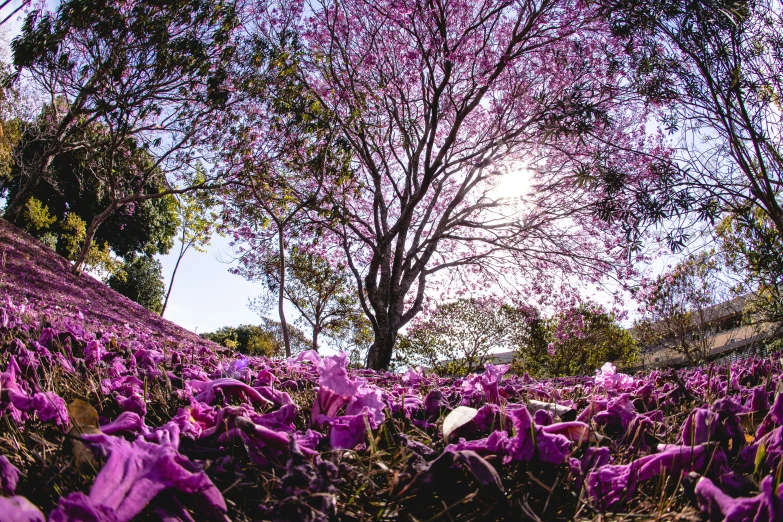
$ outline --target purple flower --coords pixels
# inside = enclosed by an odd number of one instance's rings
[[[62,398],[52,392],[40,392],[34,394],[32,400],[32,407],[42,422],[50,422],[54,421],[57,425],[69,426],[70,420],[65,402]]]
[[[330,426],[329,437],[330,446],[334,449],[354,450],[357,446],[364,444],[366,436],[365,413],[354,415],[347,415],[328,419],[327,421]]]
[[[637,484],[647,481],[665,471],[672,474],[676,474],[691,470],[703,472],[714,457],[714,466],[720,466],[725,464],[725,456],[716,458],[717,455],[722,455],[722,450],[716,449],[713,453],[708,445],[689,446],[661,445],[659,448],[662,452],[637,459],[626,465],[604,465],[588,474],[586,480],[586,489],[589,496],[597,505],[604,509],[610,509],[620,504],[635,494]]]
[[[97,340],[92,340],[87,342],[84,349],[84,359],[88,366],[93,366],[96,362],[101,360],[107,353],[105,349],[101,343]]]
[[[684,423],[681,436],[682,443],[686,445],[696,445],[715,440],[715,435],[719,422],[718,414],[709,410],[701,408],[697,408],[692,411]]]
[[[623,434],[625,434],[633,420],[638,416],[633,403],[629,394],[625,393],[614,399],[609,400],[606,409],[595,414],[592,419],[595,423],[608,429],[617,431]]]
[[[499,384],[504,374],[507,372],[510,365],[500,365],[496,366],[488,363],[486,364],[484,373],[469,378],[463,385],[463,391],[470,393],[477,391],[482,391],[487,401],[494,403],[498,403],[500,399],[499,392]]]
[[[322,358],[315,352],[311,350],[301,353],[294,362],[308,360],[314,364],[319,375],[319,388],[317,394],[317,399],[313,405],[312,420],[317,423],[322,423],[327,419],[334,418],[343,406],[347,405],[346,412],[347,416],[354,416],[362,412],[368,416],[371,426],[375,429],[386,418],[383,409],[387,406],[382,400],[381,390],[373,385],[367,384],[364,379],[353,380],[349,378],[346,370],[347,354],[343,353]]]
[[[8,396],[13,407],[19,412],[32,413],[36,413],[42,422],[55,422],[55,424],[65,426],[69,425],[70,420],[64,400],[52,392],[38,392],[30,396],[10,388],[8,391]]]
[[[449,408],[449,402],[444,398],[442,391],[438,389],[432,389],[425,398],[424,404],[425,411],[430,418],[433,418],[438,416],[442,410]]]
[[[44,516],[39,509],[30,502],[27,498],[20,496],[14,496],[9,498],[5,497],[0,497],[0,518],[4,522],[45,522]]]
[[[624,374],[618,373],[615,367],[611,362],[606,362],[600,370],[596,371],[596,375],[594,381],[596,386],[602,386],[606,391],[619,390],[626,390],[632,387],[634,383],[634,379],[630,376]]]
[[[95,520],[113,520],[110,515],[118,522],[126,522],[132,519],[139,513],[158,495],[168,491],[189,494],[199,505],[199,514],[202,519],[222,520],[226,510],[226,504],[221,494],[204,472],[183,456],[171,444],[153,444],[140,439],[132,443],[120,438],[100,434],[83,436],[83,440],[109,453],[108,459],[96,478],[88,496],[81,493],[71,493],[63,499],[51,517],[52,522],[86,520],[79,513],[91,516]]]
[[[751,391],[751,395],[746,404],[746,407],[749,411],[754,412],[767,411],[769,408],[769,399],[768,394],[764,386],[763,385],[755,387]]]
[[[783,426],[783,393],[778,393],[772,407],[758,428],[756,433],[756,437],[759,438],[770,432],[777,427]]]
[[[774,476],[768,475],[761,480],[761,493],[755,497],[735,499],[724,493],[708,478],[701,478],[697,484],[695,490],[700,508],[713,520],[721,519],[725,522],[743,522],[747,521],[764,522],[783,519],[783,491],[774,492]]]
[[[136,413],[125,411],[118,416],[115,420],[110,423],[100,426],[100,430],[106,435],[131,434],[137,434],[144,431],[144,424],[142,418]]]
[[[383,410],[386,406],[381,397],[381,390],[374,386],[362,384],[357,389],[354,396],[346,408],[346,415],[356,415],[363,412],[367,414],[372,428],[376,430],[385,417]]]
[[[19,470],[14,466],[10,462],[4,455],[0,455],[0,494],[6,496],[10,496],[14,495],[21,474]]]
[[[242,399],[257,403],[263,405],[271,405],[272,402],[262,396],[259,391],[240,381],[229,378],[222,378],[210,382],[194,381],[190,381],[190,385],[199,392],[193,399],[210,405],[216,402],[218,398],[224,401],[230,396],[236,396]]]
[[[583,436],[585,427],[589,432],[589,427],[581,423],[566,423],[561,433],[557,428],[558,424],[544,427],[536,426],[528,410],[522,406],[507,410],[506,414],[511,421],[514,429],[514,436],[509,436],[504,430],[497,430],[484,439],[469,441],[461,438],[457,444],[448,445],[444,451],[451,451],[470,450],[483,455],[492,454],[502,457],[504,465],[515,461],[522,462],[531,461],[536,454],[541,461],[558,465],[564,463],[570,452],[571,440],[562,433],[571,435],[580,440]]]

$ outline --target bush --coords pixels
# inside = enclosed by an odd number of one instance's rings
[[[110,276],[107,282],[110,287],[152,311],[159,314],[162,309],[165,290],[162,274],[162,268],[161,263],[150,256],[138,256],[126,261],[119,272]]]
[[[222,327],[215,331],[201,334],[202,338],[207,339],[244,354],[271,357],[281,357],[285,355],[285,351],[282,336],[282,329],[279,322],[266,318],[262,318],[262,325],[241,325],[234,327],[230,326]],[[297,353],[310,348],[309,341],[304,333],[289,324],[288,328],[291,345],[292,353]]]

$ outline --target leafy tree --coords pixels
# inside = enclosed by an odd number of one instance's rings
[[[94,218],[107,204],[107,197],[99,183],[92,175],[93,169],[89,155],[84,149],[76,149],[61,153],[50,164],[47,177],[34,188],[31,198],[37,202],[28,203],[16,223],[36,237],[41,238],[45,235],[55,240],[55,251],[73,261],[77,259],[86,234],[87,224],[79,235],[81,243],[74,254],[72,242],[72,230],[66,230],[66,216],[78,217],[86,223],[92,222]],[[119,256],[166,254],[171,249],[178,224],[177,201],[173,195],[128,205],[108,218],[95,235],[95,242],[100,245],[106,245]],[[7,197],[13,199],[25,179],[16,165],[11,172],[11,177],[4,185]],[[36,215],[36,205],[41,205],[55,221],[44,228],[29,220]],[[20,144],[20,155],[32,156],[40,153],[40,143],[27,137]],[[145,193],[158,193],[163,187],[157,184],[158,180],[151,180],[141,191]],[[118,170],[133,168],[129,162],[123,161],[117,164]],[[132,148],[136,155],[145,156],[146,152],[138,148]]]
[[[745,304],[743,299],[736,300],[731,288],[724,279],[719,257],[713,251],[687,257],[668,272],[659,276],[653,281],[646,281],[636,295],[642,304],[642,318],[635,326],[639,343],[645,346],[656,346],[669,348],[685,356],[693,363],[705,360],[713,349],[715,334],[723,328],[714,313],[717,304],[727,308],[720,316],[743,313]]]
[[[0,86],[0,182],[4,182],[6,178],[10,177],[12,168],[16,159],[14,153],[20,140],[21,140],[24,126],[16,108],[19,103],[19,93],[9,87]],[[0,82],[5,83],[8,72],[5,64],[0,64]]]
[[[348,170],[346,157],[339,142],[334,137],[322,108],[301,82],[296,81],[291,63],[296,61],[299,47],[294,36],[285,33],[282,38],[293,47],[281,49],[271,45],[258,35],[251,36],[247,51],[251,55],[250,65],[239,78],[244,98],[234,109],[241,114],[237,130],[231,137],[225,160],[232,170],[234,182],[225,199],[223,219],[241,233],[234,235],[234,246],[240,262],[236,272],[251,280],[270,280],[269,266],[276,266],[277,310],[282,323],[287,324],[285,309],[288,250],[296,246],[297,238],[313,225],[307,215],[316,208],[328,172],[330,183],[339,183]],[[287,351],[290,355],[289,341],[285,340]]]
[[[548,319],[533,317],[523,337],[518,339],[517,349],[511,369],[519,374],[526,372],[537,377],[549,377],[590,374],[601,367],[606,361],[619,361],[623,365],[631,365],[638,356],[639,350],[630,332],[618,324],[614,314],[605,312],[601,307],[592,304],[584,303],[578,307],[559,313]]]
[[[706,221],[711,225],[727,213],[737,215],[753,209],[764,214],[780,235],[783,231],[783,209],[780,202],[780,187],[783,182],[783,165],[781,96],[783,91],[783,14],[776,0],[741,1],[719,0],[685,2],[677,0],[601,0],[602,10],[616,36],[626,48],[617,61],[628,66],[630,82],[653,104],[663,108],[659,120],[677,142],[672,151],[669,173],[642,186],[627,184],[620,176],[612,176],[604,181],[617,187],[612,192],[613,207],[607,217],[625,222],[630,235],[638,235],[640,225],[664,224],[672,246],[681,246],[691,237],[699,221]]]
[[[40,180],[45,177],[53,160],[62,153],[75,147],[88,151],[94,175],[108,201],[88,224],[82,248],[73,269],[80,272],[98,229],[116,210],[148,200],[193,190],[212,188],[221,184],[186,185],[185,178],[195,167],[196,156],[204,152],[212,131],[221,123],[218,116],[230,98],[224,83],[235,46],[231,36],[239,23],[232,2],[217,1],[192,2],[185,0],[169,2],[110,0],[97,3],[80,0],[62,1],[53,14],[44,6],[32,10],[12,45],[17,76],[25,75],[51,103],[47,110],[46,125],[37,126],[41,151],[21,166],[22,184],[9,201],[4,216],[15,222]],[[132,168],[116,169],[120,161],[127,160]],[[151,184],[162,188],[154,192],[143,191]],[[101,132],[84,133],[96,124]]]
[[[236,327],[223,327],[213,332],[200,334],[201,337],[246,354],[270,357],[285,357],[285,349],[282,338],[281,323],[267,318],[262,318],[262,325],[240,325]],[[289,326],[289,336],[293,341],[292,345],[296,353],[309,349],[309,342],[306,336],[300,331]]]
[[[482,299],[468,298],[437,306],[432,314],[417,319],[399,340],[397,348],[395,365],[416,366],[423,366],[440,373],[452,375],[462,375],[472,372],[481,367],[492,358],[491,350],[499,348],[508,348],[516,337],[520,336],[518,329],[523,324],[520,320],[520,311],[495,299]]]
[[[295,59],[285,60],[328,121],[329,137],[346,144],[350,153],[351,179],[322,184],[326,192],[309,216],[317,221],[322,240],[341,252],[355,280],[359,301],[373,328],[375,340],[368,353],[368,366],[374,369],[388,368],[399,331],[422,310],[427,284],[448,271],[506,286],[524,285],[512,276],[520,273],[536,280],[522,289],[537,295],[555,295],[542,274],[581,276],[586,281],[595,281],[623,262],[616,241],[609,226],[594,227],[593,196],[581,190],[572,175],[583,161],[602,151],[638,175],[650,173],[648,162],[632,152],[639,143],[637,132],[646,117],[643,108],[632,108],[611,60],[599,59],[596,50],[617,51],[591,4],[557,0],[549,2],[462,3],[440,8],[412,0],[394,1],[331,0],[311,5],[306,15],[291,2],[280,0],[270,12],[274,18],[259,17],[257,31],[280,58],[289,56],[288,33],[300,35]],[[492,192],[501,175],[529,164],[538,190],[523,206]]]
[[[159,314],[162,308],[165,287],[163,283],[162,272],[162,267],[159,261],[149,256],[133,256],[125,261],[120,271],[108,277],[108,285],[115,290],[152,311]]]
[[[280,256],[275,253],[269,257],[265,266],[267,287],[268,291],[254,302],[254,307],[264,313],[269,307],[270,301],[282,291],[284,296],[296,309],[300,315],[298,322],[312,331],[311,349],[318,351],[319,345],[319,336],[323,334],[332,338],[340,337],[355,324],[359,313],[358,302],[354,296],[350,276],[343,265],[333,266],[323,257],[300,249],[294,245],[289,251],[286,261],[287,282],[281,287],[279,260]]]

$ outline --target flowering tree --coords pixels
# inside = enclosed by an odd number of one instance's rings
[[[586,281],[596,281],[614,266],[619,244],[607,226],[595,219],[594,194],[580,188],[576,172],[600,154],[616,153],[608,160],[640,175],[639,160],[631,151],[646,145],[643,135],[644,110],[617,102],[624,101],[621,83],[605,54],[614,50],[605,25],[592,8],[569,0],[531,0],[519,2],[441,2],[329,0],[301,4],[283,1],[270,7],[258,30],[269,47],[281,49],[285,34],[296,31],[300,48],[292,67],[308,95],[313,97],[335,133],[350,149],[352,174],[351,183],[331,183],[313,219],[326,214],[330,218],[319,222],[327,248],[341,251],[355,279],[362,308],[372,323],[375,339],[367,357],[370,368],[388,367],[398,331],[423,308],[428,281],[442,273],[480,274],[486,285],[512,283],[512,271],[533,281],[527,287],[540,295],[552,294],[543,273],[562,279],[575,273]],[[529,171],[538,191],[523,204],[500,197],[493,190],[500,175]]]
[[[395,356],[395,363],[410,366],[422,366],[450,375],[463,375],[476,371],[492,359],[492,349],[509,348],[525,326],[523,312],[495,298],[465,298],[438,306],[433,312],[419,315],[411,324],[405,335],[400,335]]]
[[[17,74],[24,74],[47,100],[49,108],[47,125],[42,126],[40,154],[22,168],[24,181],[6,209],[5,218],[14,221],[55,157],[69,148],[86,148],[94,157],[94,177],[100,181],[109,202],[88,226],[81,254],[76,262],[75,271],[80,270],[97,229],[114,211],[127,205],[211,185],[192,186],[183,182],[183,175],[191,173],[196,159],[228,98],[225,87],[226,63],[233,56],[232,34],[238,22],[232,3],[179,1],[161,3],[118,0],[97,5],[81,0],[70,0],[61,3],[54,14],[41,7],[30,12],[20,34],[12,43]],[[133,156],[132,147],[140,147],[148,157],[134,163],[131,176],[117,176],[116,165],[125,156]],[[167,188],[148,194],[142,190],[154,178]],[[81,130],[98,125],[101,131],[88,138]]]
[[[718,256],[710,252],[688,257],[653,281],[646,281],[637,295],[642,304],[642,318],[635,326],[639,343],[644,346],[653,346],[669,348],[684,355],[691,362],[704,361],[714,348],[715,333],[723,329],[722,320],[727,316],[742,314],[746,303],[744,299],[737,299],[724,279]]]

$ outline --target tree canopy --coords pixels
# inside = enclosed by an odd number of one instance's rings
[[[90,223],[93,219],[107,204],[108,196],[98,180],[91,176],[92,168],[90,156],[84,149],[74,149],[60,154],[52,160],[46,179],[36,185],[30,196],[47,208],[53,222],[45,228],[33,226],[28,212],[21,212],[17,224],[39,238],[46,234],[54,235],[57,242],[56,250],[63,255],[67,255],[64,237],[65,216],[73,213],[86,223]],[[130,205],[110,216],[96,233],[95,240],[98,244],[106,244],[119,256],[167,254],[172,247],[179,221],[174,195]],[[7,200],[13,200],[25,180],[16,166],[10,173],[10,178],[2,185]],[[19,155],[34,156],[40,153],[40,144],[34,140],[28,141],[22,140]],[[158,193],[163,187],[158,179],[151,179],[141,189],[141,193]],[[117,169],[132,169],[131,163],[123,162],[117,165]],[[133,154],[146,155],[145,150],[133,148]]]

